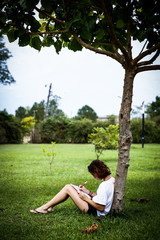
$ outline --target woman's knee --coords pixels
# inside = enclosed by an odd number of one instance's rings
[[[65,189],[67,191],[71,189],[73,187],[69,184],[66,184],[63,189]]]

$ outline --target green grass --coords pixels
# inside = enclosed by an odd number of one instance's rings
[[[132,145],[130,157],[130,165],[127,178],[125,201],[125,205],[123,214],[116,216],[108,215],[103,221],[99,222],[99,226],[97,231],[91,234],[85,234],[78,231],[90,226],[96,221],[93,217],[80,213],[70,199],[64,203],[56,206],[53,213],[44,215],[42,214],[31,215],[29,210],[38,206],[51,199],[65,184],[70,183],[78,185],[88,180],[86,187],[94,191],[98,188],[99,182],[92,177],[87,171],[87,167],[90,162],[95,159],[95,154],[92,146],[85,144],[80,145],[64,144],[56,144],[57,156],[53,163],[53,173],[50,177],[49,162],[45,159],[40,145],[34,145],[0,145],[0,208],[4,210],[0,214],[0,239],[7,240],[33,240],[59,240],[68,239],[81,240],[86,239],[131,240],[155,240],[159,239],[160,233],[159,229],[160,223],[160,218],[159,214],[160,204],[160,145],[152,144],[153,145],[146,144],[143,150],[140,145]],[[115,176],[118,153],[117,151],[105,151],[100,160],[105,161],[112,171],[112,176]],[[129,198],[141,198],[143,197],[149,198],[150,202],[140,204],[136,202],[131,202]]]

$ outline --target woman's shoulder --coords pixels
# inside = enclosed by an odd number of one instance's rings
[[[110,179],[106,180],[108,181],[104,181],[100,184],[104,185],[113,184],[115,183],[115,178],[111,176]]]

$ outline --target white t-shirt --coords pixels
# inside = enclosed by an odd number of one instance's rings
[[[97,215],[100,216],[104,216],[110,212],[108,211],[110,211],[113,199],[114,191],[114,184],[115,180],[112,176],[109,180],[105,181],[102,182],[99,186],[97,190],[97,195],[92,198],[92,200],[96,203],[103,205],[105,205],[105,208],[103,212],[102,212],[98,210],[97,211]]]

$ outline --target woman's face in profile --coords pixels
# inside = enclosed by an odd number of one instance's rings
[[[96,173],[91,173],[94,178],[100,181],[103,179],[100,179]]]

